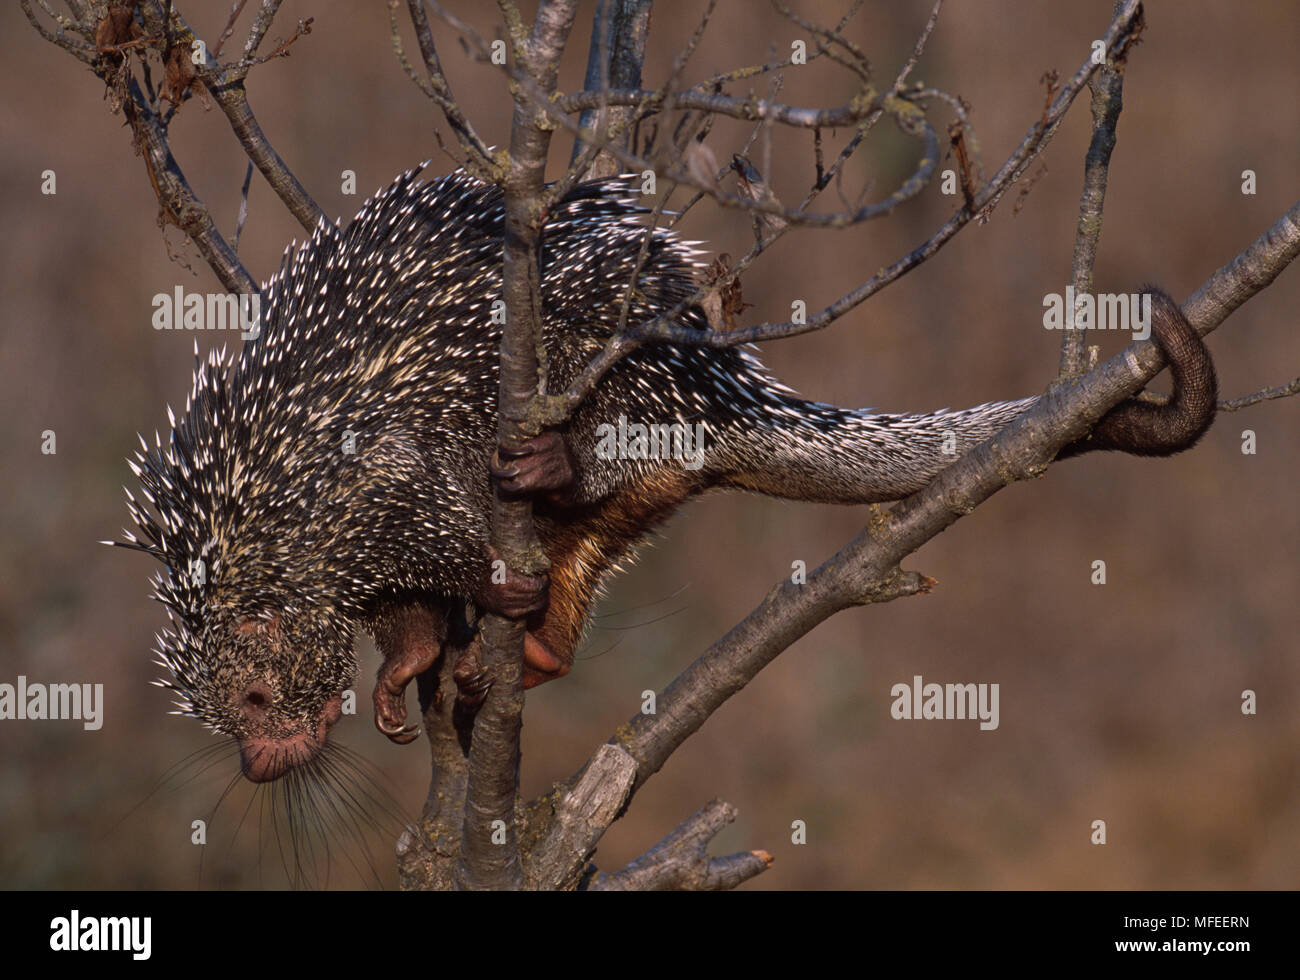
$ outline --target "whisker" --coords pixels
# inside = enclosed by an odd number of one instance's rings
[[[589,618],[594,619],[614,618],[629,613],[656,606],[676,598],[694,584],[687,582],[672,592],[658,599],[617,610],[595,614]]]
[[[174,794],[224,760],[227,752],[238,744],[230,739],[223,739],[214,744],[207,744],[187,754],[168,768],[144,797],[132,806],[104,832],[100,839],[104,840],[121,828],[122,824],[157,796]],[[180,776],[193,767],[192,773],[185,779],[180,781]]]
[[[594,624],[590,627],[594,630],[608,631],[626,631],[638,629],[663,621],[688,610],[691,606],[683,606],[656,617],[633,624],[617,626]]]
[[[613,642],[598,653],[592,654],[575,655],[575,661],[586,662],[592,661],[606,655],[614,650],[622,644],[625,637],[618,637]],[[586,648],[584,645],[584,652]]]

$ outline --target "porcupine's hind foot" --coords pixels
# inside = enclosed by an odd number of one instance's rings
[[[480,610],[512,618],[543,619],[549,598],[549,578],[545,576],[528,576],[512,571],[493,546],[487,545],[489,568],[473,599]],[[482,702],[490,685],[482,665],[480,640],[476,637],[457,663],[453,673],[459,690],[458,701],[467,708],[476,709]],[[530,688],[568,673],[569,665],[551,652],[531,629],[525,634],[524,653],[524,688]]]
[[[367,625],[383,657],[373,694],[374,717],[376,728],[396,744],[407,744],[416,738],[420,727],[406,724],[407,714],[405,691],[410,682],[433,666],[444,648],[448,632],[446,611],[435,604],[416,601],[388,604],[377,611]],[[457,662],[454,671],[459,705],[473,713],[480,706],[490,686],[481,662],[480,641],[477,635]],[[524,687],[529,688],[567,673],[570,665],[552,654],[545,642],[529,631],[525,638],[524,667]],[[505,595],[536,595],[525,582],[505,591]],[[534,584],[541,580],[544,601],[546,578],[529,580]],[[513,615],[517,610],[493,609]]]
[[[524,646],[523,685],[526,690],[568,674],[601,580],[621,556],[626,554],[646,532],[666,519],[687,497],[707,486],[698,476],[674,464],[667,466],[594,506],[587,506],[572,502],[554,507],[543,542],[550,564],[546,603],[528,615]],[[487,690],[477,640],[457,664],[456,677],[462,702],[471,706],[480,704]]]
[[[458,690],[457,705],[468,712],[476,711],[482,704],[492,684],[482,664],[481,651],[481,639],[477,636],[457,661],[453,674]],[[526,690],[569,673],[570,664],[555,656],[532,631],[525,633],[523,686]]]

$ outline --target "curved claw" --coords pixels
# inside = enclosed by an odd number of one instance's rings
[[[552,429],[509,449],[498,445],[489,461],[489,472],[496,481],[498,490],[508,498],[538,494],[562,494],[571,490],[575,483],[574,465],[562,436]]]
[[[375,723],[378,730],[396,744],[408,744],[416,738],[420,731],[419,725],[403,725],[399,727],[389,727],[376,715]]]
[[[536,448],[526,444],[523,448],[512,450],[498,447],[489,460],[489,471],[492,476],[501,481],[511,481],[518,477],[521,471],[518,461],[535,454]]]
[[[492,680],[482,666],[478,638],[462,656],[454,668],[453,675],[457,688],[457,703],[474,712],[485,700],[492,685]]]
[[[520,475],[520,470],[518,466],[513,464],[509,465],[499,464],[494,456],[490,463],[489,470],[490,474],[499,481],[507,482],[515,480]]]
[[[515,448],[505,447],[498,445],[496,451],[496,455],[501,458],[516,460],[534,454],[538,449],[536,442],[526,442]]]

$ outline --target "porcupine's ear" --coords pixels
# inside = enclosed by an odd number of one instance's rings
[[[1217,404],[1217,380],[1212,358],[1201,337],[1187,320],[1176,302],[1159,287],[1145,285],[1139,291],[1151,295],[1151,329],[1153,338],[1169,365],[1173,383],[1171,395],[1167,403],[1159,405],[1131,398],[1117,405],[1100,420],[1088,436],[1064,447],[1058,455],[1060,459],[1100,450],[1114,450],[1142,456],[1168,456],[1191,448],[1213,423]]]

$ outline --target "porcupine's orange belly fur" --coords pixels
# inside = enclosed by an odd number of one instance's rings
[[[574,508],[539,508],[539,517],[553,517],[539,522],[539,534],[551,565],[548,608],[529,620],[525,662],[539,665],[549,657],[557,667],[546,673],[525,665],[524,687],[529,688],[565,675],[571,667],[592,604],[604,576],[647,534],[665,520],[692,494],[702,489],[689,474],[676,466],[665,466],[651,477],[603,502]]]

